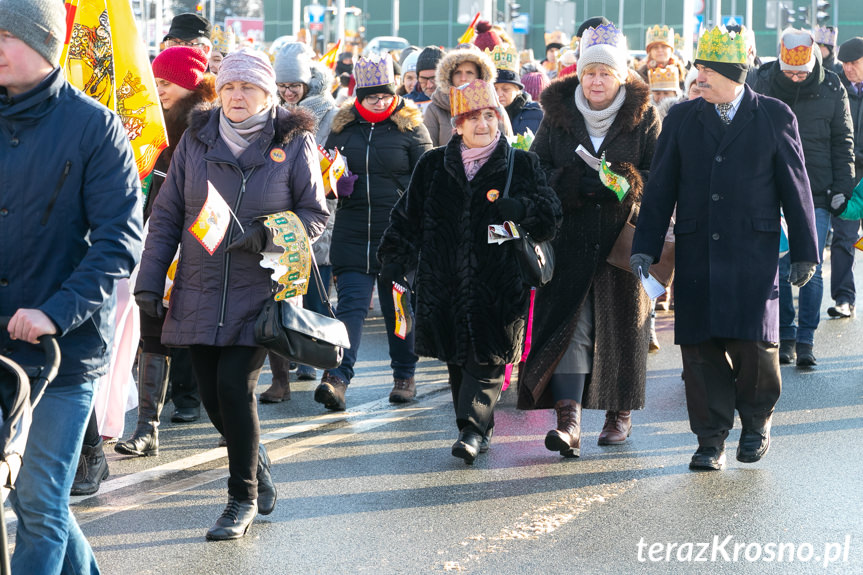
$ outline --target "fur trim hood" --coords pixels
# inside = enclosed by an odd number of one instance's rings
[[[414,103],[408,100],[402,98],[400,103],[389,119],[396,125],[399,130],[404,133],[415,129],[424,123],[422,114]],[[331,132],[336,133],[340,133],[349,125],[361,119],[354,107],[355,98],[352,98],[343,103],[333,120]]]
[[[552,127],[571,133],[575,130],[574,119],[582,117],[576,107],[574,95],[580,84],[578,76],[570,76],[553,82],[542,92],[541,99],[543,109],[545,113],[544,119]],[[630,72],[629,77],[624,85],[626,89],[626,94],[623,105],[618,112],[617,119],[622,121],[623,132],[629,132],[637,127],[650,106],[650,93],[649,86],[638,77],[635,72]]]
[[[439,63],[436,72],[436,89],[432,98],[437,105],[449,111],[449,93],[452,86],[451,77],[460,64],[467,62],[473,62],[478,66],[481,80],[493,83],[498,75],[493,62],[489,56],[474,46],[464,48],[460,48],[447,53]]]
[[[316,120],[310,112],[301,108],[295,108],[289,111],[279,106],[275,106],[276,117],[275,122],[275,131],[272,140],[285,145],[304,132],[314,135],[316,128]],[[220,114],[220,106],[213,106],[207,109],[193,111],[190,116],[189,128],[190,136],[197,137],[208,124],[213,114]]]

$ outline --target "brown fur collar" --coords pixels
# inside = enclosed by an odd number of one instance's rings
[[[298,136],[307,132],[314,135],[316,128],[316,120],[310,112],[302,108],[295,108],[290,111],[280,106],[276,106],[276,121],[273,141],[278,142],[283,145],[287,144]],[[213,113],[218,113],[219,107],[214,107],[207,110],[193,110],[190,116],[189,130],[192,135],[197,135],[208,123]]]
[[[397,127],[401,132],[405,133],[413,130],[423,123],[423,118],[422,114],[413,102],[408,100],[402,99],[396,110],[389,118]],[[333,120],[331,132],[336,133],[340,133],[350,124],[359,120],[359,115],[354,108],[354,100],[353,98],[343,103]]]
[[[577,109],[574,98],[575,91],[579,86],[579,78],[574,75],[553,82],[541,93],[541,100],[544,111],[544,121],[548,121],[550,126],[573,134],[576,129],[575,119],[581,116]],[[630,73],[630,77],[625,84],[626,94],[623,105],[618,112],[618,119],[622,121],[623,132],[628,132],[634,129],[641,121],[650,104],[650,88],[639,78]]]

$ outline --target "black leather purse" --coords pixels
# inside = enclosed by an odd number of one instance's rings
[[[329,312],[329,317],[283,300],[278,301],[268,299],[257,318],[254,330],[255,339],[258,344],[281,357],[300,364],[322,369],[332,369],[339,366],[343,357],[344,349],[351,348],[346,326],[340,320],[336,319],[327,297],[327,291],[324,286],[316,263],[312,257],[313,276],[319,287],[319,293]]]
[[[553,276],[555,260],[553,248],[550,241],[537,242],[517,224],[515,224],[521,238],[513,241],[513,246],[521,271],[524,283],[534,287],[539,287],[548,283]],[[508,197],[514,166],[514,150],[507,148],[507,175],[506,184],[502,196],[504,198]]]

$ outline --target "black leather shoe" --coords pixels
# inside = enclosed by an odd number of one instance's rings
[[[269,515],[274,509],[277,498],[277,491],[270,474],[270,467],[271,463],[266,450],[263,444],[259,444],[258,455],[257,475],[258,487],[258,497],[257,501],[258,507],[258,512],[262,515]]]
[[[770,433],[771,423],[769,420],[765,426],[759,429],[757,428],[742,429],[736,456],[737,460],[744,463],[753,463],[758,461],[766,454],[769,449],[770,443]]]
[[[813,350],[813,345],[797,342],[796,349],[796,363],[797,367],[813,367],[817,365]]]
[[[706,471],[721,470],[725,465],[726,459],[724,446],[718,447],[708,447],[700,446],[690,460],[689,469],[699,471]]]
[[[785,364],[785,365],[794,363],[796,359],[795,346],[795,340],[781,340],[779,350],[779,360],[780,364]]]
[[[462,459],[469,465],[473,463],[480,451],[480,445],[482,441],[482,436],[474,431],[470,430],[463,430],[459,433],[459,437],[452,447],[452,455]]]
[[[171,417],[171,421],[177,423],[189,423],[197,421],[200,417],[200,406],[196,407],[176,407]]]
[[[248,530],[258,510],[257,505],[255,500],[249,500],[241,501],[229,496],[228,503],[222,514],[212,527],[207,531],[206,538],[209,540],[227,540],[240,538],[244,536]]]
[[[479,453],[487,453],[490,447],[490,442],[494,432],[494,428],[489,428],[483,436],[479,448]]]

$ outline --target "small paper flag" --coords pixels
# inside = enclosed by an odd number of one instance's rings
[[[603,154],[601,158],[601,168],[599,174],[600,179],[604,185],[616,194],[619,202],[622,202],[624,198],[630,189],[630,185],[625,178],[613,172],[606,163],[605,154]]]
[[[188,230],[212,256],[223,240],[230,225],[231,210],[227,203],[215,188],[212,183],[208,181],[208,191],[207,198],[198,216]]]

